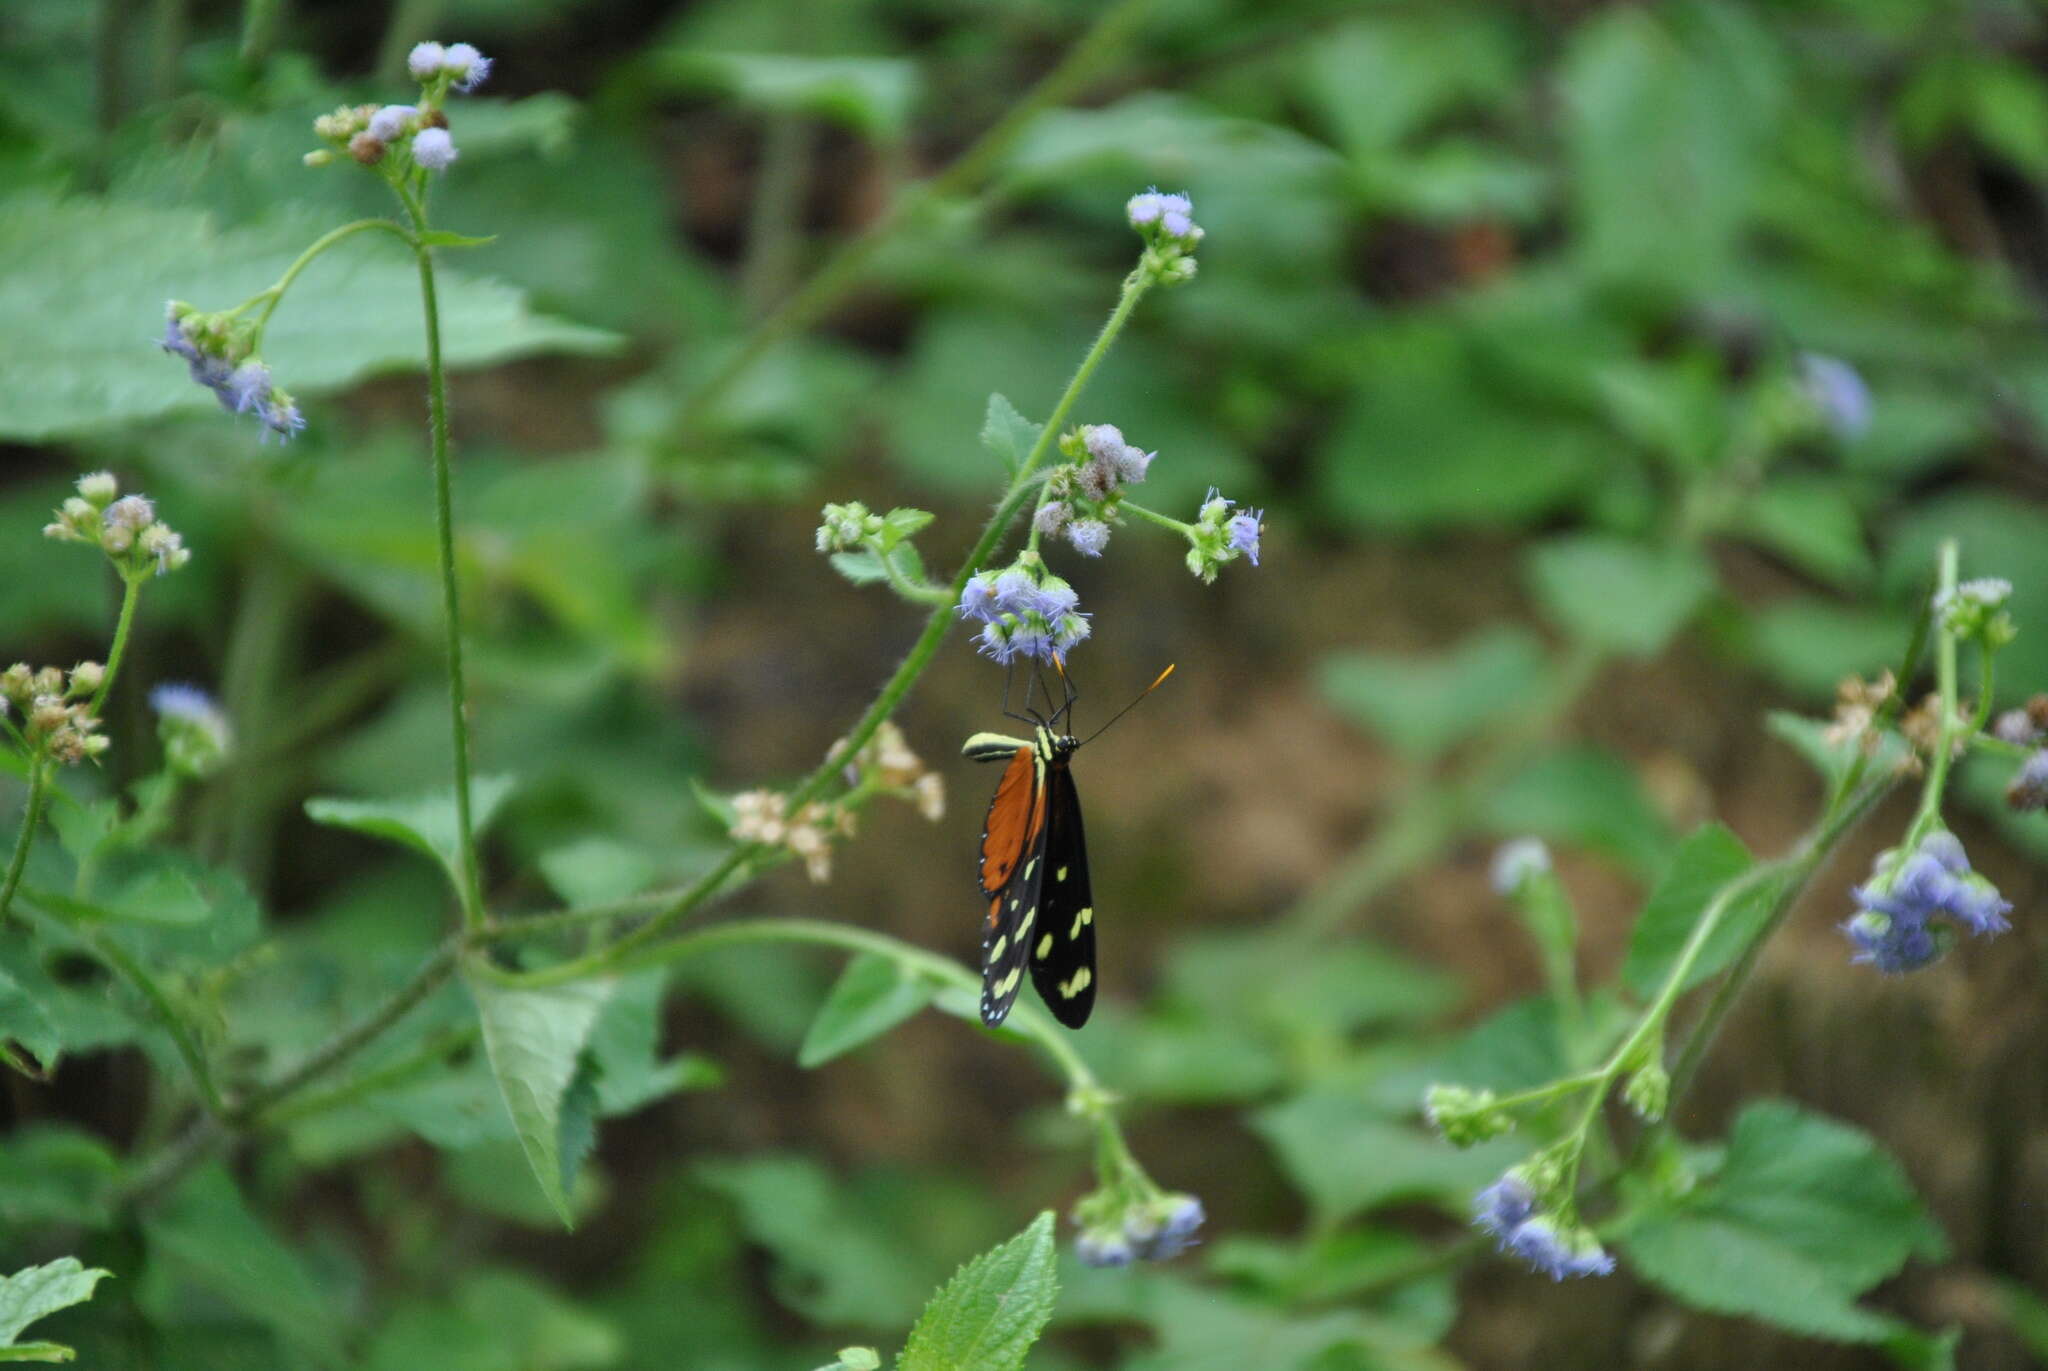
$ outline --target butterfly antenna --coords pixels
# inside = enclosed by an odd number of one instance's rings
[[[1177,664],[1169,664],[1154,680],[1149,686],[1127,705],[1079,745],[1084,745],[1100,735],[1163,684],[1174,672]]]

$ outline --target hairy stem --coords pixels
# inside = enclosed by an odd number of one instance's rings
[[[359,232],[373,230],[386,231],[397,235],[410,246],[416,246],[413,235],[397,222],[384,218],[367,218],[350,222],[327,232],[307,247],[287,268],[276,283],[229,313],[234,316],[262,301],[263,307],[255,325],[259,337],[277,307],[300,273],[328,249]]]
[[[9,912],[25,868],[47,796],[50,763],[39,757],[31,757],[29,765],[29,790],[22,823],[0,892],[0,919],[4,919]]]
[[[115,630],[101,682],[91,698],[89,709],[92,715],[98,716],[125,657],[132,630],[134,618],[145,577],[123,574],[124,591]]]

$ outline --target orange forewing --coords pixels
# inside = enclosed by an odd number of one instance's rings
[[[1045,798],[1036,784],[1036,761],[1033,747],[1020,747],[1009,763],[989,807],[980,850],[979,883],[983,895],[992,899],[1000,894],[1030,846],[1044,820]]]

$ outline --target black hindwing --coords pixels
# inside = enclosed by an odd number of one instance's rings
[[[1048,765],[1045,782],[1047,794],[1041,860],[1034,872],[1035,888],[1024,903],[1039,910],[1027,937],[1033,983],[1055,1019],[1069,1028],[1079,1029],[1089,1018],[1095,995],[1096,956],[1091,886],[1081,810],[1077,790],[1065,756],[1059,756]]]

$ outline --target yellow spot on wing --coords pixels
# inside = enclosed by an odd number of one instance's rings
[[[1055,871],[1055,879],[1059,882],[1063,882],[1067,879],[1069,868],[1063,865]]]
[[[1084,966],[1076,972],[1073,977],[1057,986],[1063,999],[1071,999],[1086,989],[1092,980],[1092,971]]]
[[[1092,907],[1084,907],[1077,913],[1070,930],[1070,938],[1078,938],[1083,927],[1092,923]]]
[[[1054,942],[1054,937],[1050,932],[1041,937],[1035,954],[1038,959],[1043,960],[1049,956]]]
[[[999,936],[988,952],[988,959],[992,962],[999,962],[1002,958],[1007,949],[1008,943],[1007,935]]]

